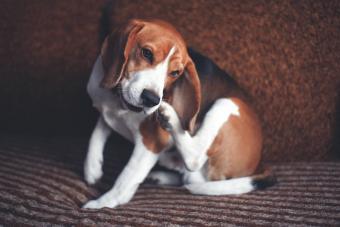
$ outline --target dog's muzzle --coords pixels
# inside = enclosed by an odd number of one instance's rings
[[[118,84],[117,88],[118,94],[123,104],[130,110],[134,112],[140,112],[144,109],[142,107],[138,107],[131,104],[127,101],[125,99],[122,93],[122,88],[121,84]]]
[[[143,106],[150,108],[155,106],[159,104],[160,100],[160,97],[152,91],[145,89],[142,92],[141,97]]]

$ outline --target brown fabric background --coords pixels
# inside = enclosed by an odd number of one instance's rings
[[[335,140],[335,108],[339,89],[340,49],[340,1],[215,1],[147,0],[145,1],[114,1],[112,16],[113,25],[123,21],[130,17],[154,17],[164,19],[174,24],[186,39],[187,43],[212,58],[224,69],[231,73],[235,78],[252,96],[263,123],[265,138],[264,160],[315,160],[324,159]],[[105,2],[92,0],[80,1],[18,1],[5,0],[0,4],[0,101],[1,105],[0,122],[2,131],[62,134],[89,133],[94,123],[95,115],[85,91],[85,86],[98,50],[98,38],[100,11]]]
[[[33,0],[29,1],[18,1],[6,0],[1,2],[0,13],[0,98],[1,107],[0,120],[1,129],[14,132],[27,132],[39,134],[69,134],[83,132],[87,134],[94,124],[94,112],[86,92],[86,84],[93,64],[96,58],[98,47],[99,20],[103,3],[95,0],[77,1],[72,0],[52,1]]]

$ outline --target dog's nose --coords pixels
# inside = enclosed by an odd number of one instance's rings
[[[152,107],[158,105],[160,101],[160,97],[153,92],[149,90],[145,89],[142,92],[141,97],[143,105],[147,107]]]

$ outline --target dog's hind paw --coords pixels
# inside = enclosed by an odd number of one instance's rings
[[[162,127],[166,130],[169,131],[177,130],[180,126],[180,122],[178,118],[177,114],[173,107],[169,104],[163,101],[162,102],[158,110],[158,119],[161,126]]]
[[[158,185],[166,185],[177,186],[181,185],[181,182],[180,175],[176,173],[163,171],[152,171],[154,172],[150,172],[145,181],[145,183],[149,184]]]

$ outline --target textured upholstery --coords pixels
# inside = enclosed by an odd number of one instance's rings
[[[82,179],[82,162],[87,141],[82,139],[56,137],[52,138],[36,137],[2,136],[0,140],[0,223],[7,226],[20,225],[47,226],[51,225],[106,226],[114,225],[141,226],[249,226],[261,225],[272,226],[335,226],[340,224],[340,189],[339,185],[340,169],[340,162],[303,162],[272,164],[278,180],[278,184],[264,191],[256,191],[242,196],[199,196],[191,195],[184,189],[172,187],[163,187],[148,185],[141,186],[131,202],[115,209],[89,210],[83,210],[78,207],[90,198],[96,197],[112,185],[112,176],[118,174],[126,160],[128,153],[120,158],[114,155],[117,150],[107,149],[104,172],[104,181],[95,187],[88,188]],[[112,148],[119,141],[115,140],[108,146]]]

